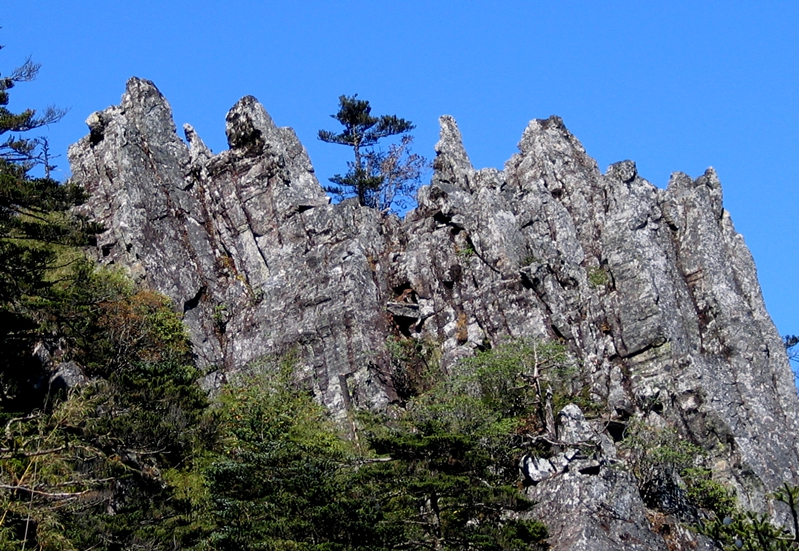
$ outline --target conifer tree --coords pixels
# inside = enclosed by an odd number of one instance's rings
[[[337,174],[329,179],[334,185],[326,187],[325,190],[341,197],[355,195],[361,205],[376,208],[384,212],[390,210],[398,195],[407,195],[414,190],[427,163],[424,158],[410,152],[412,137],[407,134],[415,127],[411,122],[393,115],[372,116],[369,101],[357,99],[357,95],[339,97],[339,112],[330,116],[340,122],[345,129],[340,133],[324,130],[319,130],[318,137],[324,142],[349,146],[353,149],[354,161],[349,163],[349,171],[344,175]],[[380,139],[402,135],[401,141],[391,146],[388,151],[381,151],[376,147]]]
[[[46,139],[23,137],[24,133],[58,121],[66,112],[49,106],[40,114],[31,108],[16,113],[9,108],[9,92],[16,84],[34,81],[40,66],[28,60],[0,80],[0,140],[0,188],[0,342],[5,352],[0,362],[0,410],[9,410],[10,402],[24,400],[21,394],[23,387],[35,386],[35,366],[30,363],[30,345],[38,325],[34,312],[38,299],[47,294],[53,282],[46,275],[56,262],[58,245],[77,245],[85,243],[100,228],[69,213],[70,209],[86,199],[83,190],[71,184],[62,184],[49,177],[52,168]],[[37,167],[42,168],[43,176],[35,176],[32,171]]]

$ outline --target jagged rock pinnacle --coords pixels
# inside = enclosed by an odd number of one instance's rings
[[[124,266],[136,279],[169,296],[183,312],[199,363],[214,373],[204,382],[209,386],[269,355],[297,352],[299,378],[342,420],[351,408],[383,408],[399,399],[386,340],[392,336],[436,342],[445,368],[480,349],[519,337],[561,341],[567,346],[593,400],[601,403],[609,418],[590,426],[599,435],[610,421],[623,424],[631,415],[673,425],[712,454],[720,477],[735,486],[745,506],[764,510],[768,493],[799,469],[799,405],[782,342],[765,309],[752,258],[722,205],[721,187],[712,168],[695,180],[676,172],[665,191],[642,179],[631,160],[615,164],[603,175],[559,117],[531,121],[504,170],[473,169],[454,119],[443,116],[432,182],[418,191],[419,206],[402,221],[348,201],[332,206],[316,179],[308,155],[291,128],[278,128],[257,100],[246,96],[227,114],[229,149],[213,157],[189,125],[185,131],[190,147],[177,137],[168,103],[148,80],[130,79],[121,105],[90,116],[90,134],[70,149],[73,178],[92,195],[84,211],[109,229],[98,239],[98,259]],[[564,467],[527,490],[550,523],[553,549],[667,549],[663,538],[652,531],[631,475],[599,462],[587,462],[573,472]],[[680,532],[685,545],[702,546],[708,542]],[[597,443],[610,458],[613,446],[605,434]]]

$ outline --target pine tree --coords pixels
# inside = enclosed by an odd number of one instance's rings
[[[369,424],[364,432],[370,445],[383,460],[368,462],[358,474],[371,483],[382,513],[376,524],[382,533],[392,534],[390,548],[413,550],[443,550],[528,551],[546,548],[547,529],[543,523],[528,516],[532,505],[517,488],[519,458],[528,448],[525,432],[530,417],[539,417],[535,380],[524,376],[538,371],[538,376],[557,387],[554,374],[563,371],[557,367],[568,360],[558,344],[518,341],[504,344],[454,366],[450,374],[426,392],[410,400],[403,414],[393,419],[377,419]]]
[[[40,67],[29,60],[8,75],[0,78],[0,138],[5,138],[0,144],[0,342],[5,353],[0,361],[0,409],[19,408],[31,398],[22,396],[35,385],[40,375],[30,357],[31,345],[39,325],[35,313],[38,300],[47,295],[53,283],[47,272],[56,264],[59,245],[77,245],[86,243],[90,235],[100,230],[97,226],[70,214],[70,209],[86,199],[83,190],[71,184],[62,184],[49,177],[52,167],[46,139],[22,137],[24,133],[58,121],[65,111],[48,106],[41,115],[31,108],[15,113],[9,107],[9,91],[17,84],[34,80]],[[44,176],[33,176],[36,167],[41,168]]]
[[[367,549],[374,551],[384,549],[374,529],[379,512],[373,509],[352,479],[350,445],[340,438],[321,406],[307,393],[296,388],[293,381],[294,357],[290,355],[275,361],[264,359],[267,373],[243,379],[223,389],[218,417],[222,434],[220,453],[205,473],[212,506],[213,527],[206,538],[210,548],[221,550],[266,549],[304,549],[312,551]]]
[[[349,171],[344,175],[337,174],[329,179],[334,185],[326,187],[326,191],[342,197],[356,195],[360,204],[378,209],[384,212],[390,210],[400,195],[408,195],[414,190],[427,163],[424,158],[410,152],[412,137],[406,134],[415,127],[411,122],[393,115],[372,116],[369,101],[357,99],[357,94],[353,96],[339,96],[339,112],[330,116],[339,121],[345,129],[340,133],[324,130],[319,130],[318,137],[325,142],[353,147],[354,161],[349,163]],[[376,146],[381,139],[401,135],[401,141],[391,146],[387,152],[379,150]]]

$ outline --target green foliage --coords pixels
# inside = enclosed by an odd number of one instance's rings
[[[697,458],[705,456],[703,450],[689,441],[681,437],[675,429],[669,427],[661,428],[656,428],[641,422],[633,422],[628,426],[622,446],[628,452],[628,462],[634,475],[645,480],[651,472],[663,470],[680,473],[696,465]]]
[[[392,379],[395,391],[401,400],[406,400],[419,395],[429,390],[440,380],[442,375],[439,364],[440,348],[439,344],[429,340],[421,340],[409,338],[390,338],[385,342],[391,363]]]
[[[50,409],[9,421],[4,432],[0,457],[0,541],[26,543],[44,549],[112,549],[131,548],[145,541],[150,549],[173,549],[173,542],[182,540],[191,524],[190,499],[180,495],[161,473],[169,472],[173,481],[192,471],[195,454],[213,440],[214,430],[205,417],[206,399],[195,383],[197,372],[179,364],[136,364],[107,380],[98,379]]]
[[[524,453],[525,439],[520,433],[528,415],[537,413],[539,404],[535,383],[546,372],[547,381],[555,384],[556,375],[569,371],[565,350],[560,345],[530,341],[512,341],[457,364],[451,375],[409,402],[404,414],[394,421],[384,420],[367,428],[368,439],[375,452],[386,457],[384,461],[371,462],[360,469],[359,475],[375,488],[384,517],[377,521],[383,532],[394,534],[394,547],[413,549],[493,549],[500,550],[545,548],[546,528],[540,521],[524,518],[523,513],[532,506],[517,489],[519,457]]]
[[[542,261],[538,257],[531,253],[529,253],[523,257],[520,262],[520,268],[528,267],[529,266],[540,263]]]
[[[373,146],[381,139],[391,136],[405,133],[415,128],[411,122],[392,115],[386,115],[375,117],[371,115],[371,107],[368,101],[357,99],[357,94],[353,96],[343,95],[339,97],[339,112],[330,116],[337,120],[344,127],[343,131],[337,134],[331,131],[319,130],[319,138],[325,142],[345,145],[357,148]]]
[[[492,459],[474,438],[439,433],[373,441],[377,450],[392,454],[392,462],[374,464],[362,472],[363,476],[370,476],[376,487],[384,490],[376,494],[385,496],[380,502],[380,510],[385,514],[379,520],[381,532],[394,534],[395,546],[415,549],[432,547],[452,549],[485,548],[503,549],[518,545],[520,538],[525,546],[543,542],[547,532],[540,522],[532,521],[503,522],[503,512],[523,511],[530,507],[514,485],[500,485],[484,482],[482,478],[486,473]]]
[[[34,389],[43,375],[29,353],[32,345],[40,335],[39,311],[36,307],[37,300],[50,294],[54,282],[47,277],[54,267],[62,246],[85,244],[100,228],[70,213],[70,209],[85,200],[84,191],[71,184],[63,185],[47,177],[51,168],[46,140],[42,138],[24,138],[20,134],[57,121],[64,113],[49,107],[40,117],[32,108],[16,114],[8,108],[10,91],[16,84],[31,81],[36,77],[40,66],[28,61],[0,80],[0,136],[7,136],[0,144],[0,344],[4,352],[0,360],[0,409],[7,411],[31,410],[44,397]],[[30,171],[37,166],[44,168],[45,177],[34,177]]]
[[[475,255],[476,251],[471,243],[467,243],[466,245],[460,248],[457,248],[456,253],[458,257],[462,259],[467,260]]]
[[[28,59],[24,64],[16,68],[7,76],[0,79],[0,135],[29,131],[58,121],[63,117],[64,111],[51,107],[47,108],[41,116],[37,116],[36,111],[32,109],[27,109],[21,113],[15,113],[8,109],[9,99],[9,92],[16,84],[35,80],[41,66]],[[25,140],[16,136],[9,136],[0,150],[2,156],[16,163],[33,162],[36,158],[31,158],[32,148],[26,147]]]
[[[412,138],[406,134],[415,127],[411,122],[392,115],[372,116],[370,102],[358,99],[357,94],[353,96],[339,96],[339,111],[333,116],[345,129],[339,133],[320,129],[318,138],[325,142],[352,147],[355,161],[348,164],[349,170],[344,176],[338,174],[329,179],[333,185],[326,188],[327,191],[342,198],[352,195],[356,196],[360,204],[378,209],[384,212],[390,210],[394,205],[403,206],[401,198],[410,196],[414,192],[424,170],[428,163],[424,158],[411,152]],[[376,145],[382,139],[397,135],[403,135],[399,143],[392,144],[387,152],[377,149]]]
[[[546,527],[541,521],[527,519],[525,520],[509,520],[504,523],[500,532],[497,537],[499,545],[497,548],[508,551],[525,551],[538,547],[546,550],[547,546],[544,543],[548,536],[548,531]]]
[[[61,256],[72,257],[68,266],[47,273],[51,285],[44,294],[27,297],[29,312],[35,313],[38,338],[56,343],[60,360],[74,360],[95,378],[67,395],[45,394],[45,401],[15,417],[6,409],[7,426],[0,439],[0,540],[12,548],[23,546],[44,549],[119,549],[143,546],[153,549],[173,549],[177,542],[192,541],[198,531],[192,511],[196,503],[176,486],[190,480],[216,435],[213,418],[208,416],[206,396],[196,383],[199,373],[191,366],[186,329],[166,298],[150,291],[137,289],[117,271],[96,268],[93,263],[65,250]]]
[[[529,339],[514,339],[464,360],[455,368],[455,372],[462,384],[476,386],[480,389],[480,395],[486,406],[501,413],[505,417],[517,417],[525,420],[533,431],[546,427],[547,403],[555,412],[569,403],[576,403],[588,416],[601,408],[601,404],[590,399],[587,386],[582,379],[579,370],[569,358],[563,345],[556,342],[542,342]]]
[[[189,361],[189,340],[181,319],[174,311],[168,298],[147,289],[137,289],[119,272],[106,268],[97,268],[92,261],[83,259],[73,262],[70,270],[54,288],[50,299],[41,302],[42,309],[47,311],[46,326],[67,343],[73,358],[85,368],[89,374],[110,377],[113,373],[130,368],[133,363],[185,363]]]
[[[148,541],[153,548],[163,548],[174,539],[192,536],[190,498],[176,496],[176,489],[169,485],[162,474],[168,472],[172,480],[183,481],[195,467],[193,463],[216,438],[216,427],[206,413],[207,402],[204,394],[196,384],[198,373],[194,368],[174,363],[149,363],[136,364],[112,374],[109,380],[90,387],[85,391],[93,406],[91,422],[88,427],[93,443],[120,471],[114,476],[114,493],[111,509],[99,510],[81,520],[79,533],[85,542],[96,544],[99,536],[118,542]]]
[[[712,478],[712,470],[702,467],[690,467],[683,470],[681,474],[687,488],[687,496],[690,502],[703,511],[709,512],[716,517],[723,518],[734,513],[737,507],[737,502],[731,491],[720,482]]]
[[[710,471],[701,467],[706,455],[703,450],[684,438],[674,429],[669,427],[657,428],[648,425],[641,421],[630,423],[627,429],[621,447],[631,471],[637,481],[639,490],[644,501],[648,506],[660,509],[667,513],[673,513],[686,520],[696,517],[696,509],[709,505],[716,509],[718,513],[726,513],[732,506],[732,498],[725,493],[721,487],[710,478]],[[718,500],[712,502],[713,496]]]
[[[372,435],[370,442],[377,453],[389,455],[391,461],[371,463],[361,469],[360,476],[372,485],[382,514],[377,520],[379,533],[392,535],[392,547],[415,549],[435,548],[448,549],[536,549],[542,546],[547,534],[543,524],[534,520],[508,520],[508,513],[527,511],[532,504],[524,499],[516,486],[516,470],[507,457],[499,457],[492,453],[496,448],[490,440],[503,440],[510,435],[496,433],[496,427],[489,429],[476,425],[473,432],[450,432],[451,424],[430,422],[440,411],[419,416],[423,421],[409,425],[382,435]]]
[[[610,278],[608,272],[604,268],[592,266],[588,268],[587,276],[590,285],[594,287],[599,287],[605,285],[609,282]]]
[[[737,512],[731,516],[720,518],[714,518],[701,524],[700,531],[714,540],[719,548],[729,551],[786,551],[799,548],[799,544],[795,540],[793,535],[771,523],[768,515],[747,511],[745,512]]]
[[[799,548],[799,544],[789,532],[773,524],[767,515],[740,510],[732,493],[719,482],[713,479],[711,470],[702,466],[706,455],[702,449],[680,437],[676,430],[669,428],[656,428],[637,422],[629,426],[621,448],[636,478],[644,502],[648,505],[692,522],[698,531],[713,539],[720,550],[780,551]],[[799,488],[786,485],[782,490],[775,493],[774,498],[788,504],[796,525]]]
[[[228,320],[228,310],[227,305],[223,304],[219,304],[214,307],[213,314],[213,319],[214,325],[219,333],[224,333]]]
[[[794,486],[784,483],[782,488],[776,491],[771,497],[787,505],[792,516],[794,533],[773,524],[767,515],[747,511],[733,510],[724,516],[720,515],[713,516],[699,524],[700,531],[714,540],[718,547],[726,550],[767,551],[786,551],[799,548],[799,486]]]
[[[403,548],[480,549],[513,550],[542,548],[547,533],[541,522],[508,516],[531,507],[516,488],[518,458],[504,452],[501,447],[517,439],[515,421],[503,420],[500,414],[487,408],[479,395],[455,395],[439,385],[410,402],[407,413],[392,422],[381,418],[363,431],[377,456],[363,455],[341,437],[320,406],[293,382],[291,358],[261,365],[257,374],[245,376],[225,388],[215,411],[220,423],[220,438],[215,457],[205,471],[211,527],[198,547],[218,549],[359,549],[382,550]],[[398,353],[419,354],[418,350],[406,350],[407,344],[396,342]]]
[[[799,542],[799,486],[793,486],[785,482],[781,488],[773,493],[773,498],[787,505],[791,514],[793,523],[794,539],[795,541]]]
[[[322,407],[315,403],[310,395],[297,389],[292,380],[293,361],[289,358],[276,363],[274,371],[241,377],[223,390],[217,412],[222,436],[216,458],[205,472],[211,503],[213,525],[202,547],[215,549],[328,548],[351,547],[357,543],[352,539],[366,530],[362,524],[369,520],[358,515],[359,504],[353,499],[346,474],[350,447],[338,434]]]

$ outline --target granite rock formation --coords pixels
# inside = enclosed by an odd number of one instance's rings
[[[213,156],[190,126],[184,126],[187,144],[178,137],[168,103],[151,82],[131,78],[120,105],[92,114],[87,121],[91,133],[69,149],[73,178],[92,194],[85,210],[108,229],[98,240],[97,255],[102,262],[123,266],[137,280],[169,296],[184,314],[199,364],[209,371],[204,383],[212,387],[227,375],[269,355],[298,351],[302,380],[334,414],[344,417],[351,408],[384,408],[398,400],[385,343],[391,334],[440,343],[443,366],[513,336],[562,340],[582,367],[594,397],[606,404],[612,418],[590,425],[606,444],[586,469],[552,469],[527,490],[547,511],[555,549],[652,549],[711,548],[688,531],[671,530],[668,539],[658,532],[629,475],[611,465],[612,443],[608,444],[607,422],[639,415],[674,426],[713,455],[717,476],[734,486],[744,506],[771,511],[767,493],[799,473],[799,403],[782,342],[766,311],[750,253],[722,205],[722,188],[712,168],[696,179],[675,172],[666,190],[657,188],[638,175],[634,162],[617,162],[603,174],[558,117],[531,121],[504,170],[472,168],[454,119],[443,116],[432,181],[418,192],[418,207],[400,220],[349,201],[331,205],[315,177],[308,155],[291,128],[278,128],[255,98],[243,97],[226,116],[229,150]]]

